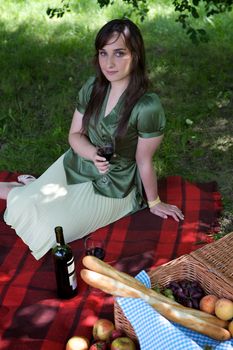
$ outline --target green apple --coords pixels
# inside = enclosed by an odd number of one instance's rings
[[[112,343],[111,344],[111,350],[136,350],[136,346],[132,340],[128,337],[120,337],[115,339],[114,339]]]

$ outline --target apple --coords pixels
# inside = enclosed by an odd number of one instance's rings
[[[111,333],[110,338],[111,343],[114,339],[121,337],[124,337],[125,335],[123,331],[118,329],[114,329]]]
[[[126,337],[121,337],[114,339],[112,343],[111,344],[111,350],[136,350],[136,346],[132,340],[130,338]]]
[[[200,300],[199,307],[200,310],[210,314],[215,314],[215,305],[218,300],[218,297],[214,295],[208,294],[210,295],[206,295]]]
[[[228,331],[229,330],[233,338],[233,320],[229,323],[228,327]]]
[[[89,341],[86,337],[80,336],[74,336],[69,339],[66,345],[66,350],[88,350],[89,348],[90,343]]]
[[[93,328],[93,336],[94,340],[100,340],[105,341],[110,339],[111,332],[115,329],[115,327],[113,323],[110,320],[106,319],[99,319],[94,323]]]
[[[230,300],[225,298],[221,298],[216,302],[215,307],[215,313],[217,317],[223,320],[228,321],[226,320],[231,320],[232,317],[233,319],[233,302]]]
[[[107,343],[104,341],[97,341],[96,343],[92,344],[90,348],[88,349],[91,350],[107,350],[108,348]]]

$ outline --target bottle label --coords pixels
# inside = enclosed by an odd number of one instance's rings
[[[74,261],[74,257],[72,257],[71,260],[67,261],[67,265],[68,273],[70,274],[74,272],[75,268]]]
[[[69,276],[69,280],[70,286],[71,286],[73,290],[77,288],[77,282],[75,270],[74,257],[72,257],[72,259],[68,261],[67,262],[67,267]]]
[[[70,285],[74,291],[77,287],[77,281],[76,277],[75,272],[71,275],[69,275],[69,279]]]

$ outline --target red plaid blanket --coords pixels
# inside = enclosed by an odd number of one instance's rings
[[[103,298],[92,292],[79,277],[79,272],[82,266],[81,260],[84,255],[84,240],[80,239],[70,244],[75,255],[78,278],[79,292],[76,297],[67,301],[56,299],[54,267],[50,253],[38,261],[34,259],[23,242],[18,238],[14,231],[7,226],[2,219],[5,208],[5,201],[1,200],[0,205],[1,218],[0,223],[0,331],[0,349],[5,350],[63,350],[68,339],[75,335],[85,335],[91,338],[91,331],[94,321],[99,317],[113,319],[113,300],[111,296],[107,295]],[[151,214],[147,209],[124,218],[115,223],[92,233],[97,237],[103,238],[106,243],[106,259],[119,269],[129,273],[134,276],[142,269],[148,269],[162,264],[183,254],[188,253],[198,248],[209,239],[208,233],[216,229],[217,218],[221,208],[221,199],[215,183],[199,184],[193,184],[177,176],[171,176],[159,182],[159,193],[162,200],[178,206],[183,210],[185,217],[184,222],[178,223],[171,219],[163,220]],[[2,172],[0,176],[0,181],[14,181],[17,174]]]

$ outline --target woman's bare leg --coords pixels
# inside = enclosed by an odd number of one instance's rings
[[[0,182],[0,199],[2,199],[6,200],[9,193],[13,188],[21,186],[25,186],[23,184],[16,182]]]

